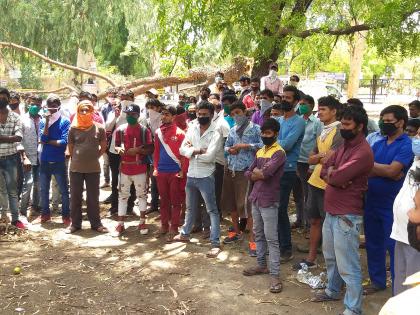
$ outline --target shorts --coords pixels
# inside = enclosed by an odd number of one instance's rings
[[[308,185],[308,198],[306,206],[307,212],[307,217],[310,219],[324,219],[325,217],[324,204],[324,196],[325,190],[315,187],[309,184]]]
[[[235,171],[234,173],[226,167],[225,167],[223,180],[223,184],[221,202],[221,206],[223,213],[229,213],[233,210],[237,210],[239,218],[247,218],[252,216],[251,211],[251,206],[248,200],[249,190],[249,180],[245,175],[245,171]]]

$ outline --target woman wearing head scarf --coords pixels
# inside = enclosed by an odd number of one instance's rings
[[[99,212],[99,191],[100,169],[99,159],[106,149],[106,136],[105,129],[93,120],[94,107],[90,101],[80,101],[77,106],[77,112],[72,122],[68,138],[68,149],[71,157],[70,170],[70,182],[71,200],[70,209],[72,221],[72,225],[66,230],[66,233],[73,233],[81,229],[82,221],[82,204],[83,186],[86,185],[86,191],[87,213],[92,229],[99,232],[109,232],[101,223]]]

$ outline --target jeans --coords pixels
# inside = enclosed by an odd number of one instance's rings
[[[9,208],[11,213],[12,218],[12,222],[19,220],[18,203],[18,199],[17,176],[18,172],[17,157],[18,153],[4,157],[0,158],[0,204],[2,211],[6,211],[7,208]]]
[[[24,175],[23,163],[20,154],[18,154],[16,155],[17,167],[17,185],[18,197],[20,200],[21,196],[23,187]]]
[[[198,205],[199,194],[201,194],[205,204],[207,212],[209,215],[211,224],[210,241],[213,247],[220,247],[220,218],[216,203],[215,192],[215,180],[213,175],[208,177],[200,178],[187,177],[186,192],[186,206],[187,210],[186,214],[185,223],[181,231],[181,235],[189,236],[192,229],[195,217],[198,213],[199,208]]]
[[[42,215],[50,215],[49,199],[49,195],[50,185],[52,175],[54,175],[56,179],[62,198],[62,217],[70,217],[69,202],[69,194],[67,180],[67,175],[66,166],[65,162],[49,162],[41,161],[40,168],[40,175],[41,197]]]
[[[268,246],[269,270],[271,276],[278,276],[280,269],[280,254],[277,228],[278,216],[278,204],[274,204],[270,207],[259,207],[258,204],[252,204],[253,227],[253,231],[255,235],[255,239],[257,255],[257,261],[259,266],[263,267],[267,266],[266,256],[267,250],[267,244]]]
[[[361,314],[362,300],[362,274],[359,251],[359,236],[362,225],[362,216],[357,215],[333,216],[327,213],[324,221],[322,233],[323,235],[323,252],[327,269],[328,283],[325,293],[332,298],[339,298],[344,282],[346,285],[346,292],[344,298],[345,314],[351,315],[356,314]],[[350,221],[353,226],[349,225]],[[342,219],[345,217],[346,221]]]
[[[296,181],[294,189],[293,188],[295,202],[296,204],[297,222],[301,223],[303,227],[309,227],[309,219],[308,219],[306,206],[308,198],[308,185],[307,181],[309,177],[308,175],[309,165],[310,164],[298,162],[297,165],[297,174],[298,180]],[[300,189],[295,186],[300,185]],[[301,196],[298,195],[299,192],[301,192]]]
[[[292,251],[290,222],[289,220],[288,211],[289,200],[290,194],[297,178],[296,171],[289,171],[284,173],[280,180],[280,199],[279,203],[278,228],[278,234],[280,246],[280,251],[282,255],[285,253]]]
[[[31,197],[31,191],[32,193],[32,206],[38,210],[41,206],[40,201],[41,199],[39,185],[39,180],[40,174],[39,165],[32,165],[30,171],[24,171],[24,178],[22,191],[20,209],[20,213],[25,216],[27,215],[27,211]]]

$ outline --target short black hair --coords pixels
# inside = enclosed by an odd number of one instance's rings
[[[342,107],[341,103],[334,97],[330,95],[331,96],[328,96],[322,97],[318,99],[318,107],[327,107],[332,110],[335,109],[337,110],[337,115]]]
[[[86,91],[81,91],[79,94],[78,98],[81,99],[81,98],[85,98],[89,100],[90,100],[94,99],[92,98],[92,94],[90,92]]]
[[[146,108],[153,107],[161,107],[164,105],[157,99],[155,99],[151,98],[153,99],[148,99],[145,105]]]
[[[273,68],[273,67],[277,69],[278,71],[278,64],[275,62],[271,62],[269,65],[269,69]]]
[[[220,101],[220,94],[216,93],[212,93],[208,96],[210,97],[208,98],[213,97],[218,100]]]
[[[412,119],[408,120],[408,121],[406,125],[406,127],[410,127],[409,126],[416,128],[418,130],[420,127],[420,120],[418,119]]]
[[[208,111],[212,114],[214,114],[214,105],[211,103],[207,101],[202,101],[198,104],[197,111],[201,109],[205,109],[210,110]]]
[[[125,90],[121,90],[119,93],[120,98],[122,96],[124,96],[134,99],[135,95],[134,97],[134,92],[132,90],[128,89],[123,89]]]
[[[314,98],[312,96],[308,95],[305,95],[300,99],[306,102],[313,107],[314,107],[315,103]]]
[[[265,95],[272,99],[274,98],[274,93],[269,89],[265,89],[261,91],[260,94],[261,95]]]
[[[363,108],[364,108],[363,102],[361,102],[361,100],[357,98],[351,98],[347,100],[347,104],[350,106],[357,106]]]
[[[410,101],[409,106],[414,106],[418,109],[420,110],[420,102],[419,100],[415,100],[411,102]]]
[[[118,89],[114,87],[108,87],[106,90],[106,94],[112,94],[117,95],[118,93]]]
[[[9,98],[10,100],[13,99],[20,101],[20,97],[19,93],[15,91],[11,91],[10,94],[10,98]]]
[[[41,102],[43,101],[42,97],[38,94],[33,94],[28,98],[32,100],[33,101],[42,103]]]
[[[185,109],[183,106],[177,106],[176,109],[177,115],[181,115],[181,114],[185,113],[186,110]]]
[[[224,79],[224,73],[220,71],[218,71],[215,73],[215,77],[220,77]]]
[[[162,107],[162,111],[168,111],[171,115],[176,116],[177,114],[177,108],[173,106],[169,105],[165,105]]]
[[[261,128],[261,131],[264,131],[271,130],[275,132],[279,132],[280,128],[280,124],[279,123],[276,119],[272,118],[267,118],[269,119],[266,119]]]
[[[199,90],[201,91],[199,92],[204,91],[208,92],[209,95],[211,92],[211,90],[207,87],[203,87]]]
[[[406,109],[402,106],[398,105],[390,105],[382,110],[380,114],[382,116],[384,116],[386,114],[390,114],[392,113],[397,120],[403,120],[404,122],[404,129],[408,121],[408,113]]]
[[[259,77],[252,77],[250,81],[251,82],[255,82],[259,84],[260,84],[260,80],[261,81]]]
[[[287,85],[283,88],[283,93],[286,92],[293,92],[293,97],[295,101],[299,101],[300,100],[300,96],[299,91],[295,86]]]
[[[233,103],[237,101],[237,96],[233,93],[228,91],[225,93],[223,93],[222,100],[222,102],[229,101],[231,103]]]
[[[98,97],[95,93],[91,93],[92,97],[92,99],[96,99],[97,101]]]
[[[10,94],[8,89],[6,88],[0,87],[0,94],[2,94],[6,95],[9,100],[10,98]]]
[[[366,136],[367,132],[368,116],[364,108],[362,108],[355,106],[347,106],[342,113],[342,119],[351,120],[353,120],[356,124],[358,126],[363,123],[363,131]]]
[[[249,83],[247,84],[249,84],[251,80],[250,77],[243,75],[239,78],[240,83],[241,82],[244,81]]]
[[[189,96],[189,101],[195,103],[197,103],[197,98],[194,96]]]
[[[293,75],[291,76],[290,77],[290,81],[292,79],[297,82],[301,81],[300,80],[300,79],[297,75]]]
[[[237,101],[233,103],[230,107],[230,111],[233,111],[235,109],[239,109],[245,112],[246,111],[246,107],[241,101]]]

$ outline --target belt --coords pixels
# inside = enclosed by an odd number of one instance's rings
[[[13,154],[4,156],[0,156],[0,160],[6,160],[4,159],[14,158],[19,155],[19,153],[15,153]]]
[[[228,174],[230,174],[232,178],[234,178],[236,174],[236,172],[240,173],[244,173],[246,171],[244,170],[239,170],[237,171],[228,169],[227,167],[226,169]]]
[[[140,161],[129,162],[125,161],[121,161],[121,164],[134,165],[141,165],[146,163],[143,163]]]

